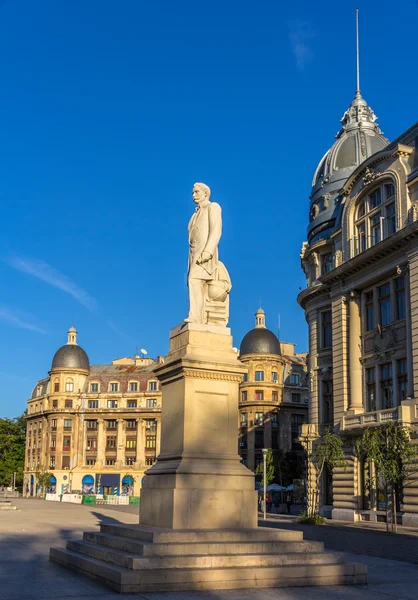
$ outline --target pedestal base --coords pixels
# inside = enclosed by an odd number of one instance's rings
[[[321,542],[304,541],[302,532],[265,528],[238,530],[176,530],[126,525],[101,525],[101,533],[85,533],[83,541],[69,541],[66,549],[51,549],[50,559],[54,562],[100,581],[120,593],[137,593],[171,591],[258,588],[355,584],[367,584],[367,566],[357,563],[345,564],[341,553],[325,553]]]

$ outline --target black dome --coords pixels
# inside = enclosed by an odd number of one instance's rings
[[[68,344],[61,347],[55,354],[52,363],[52,369],[61,368],[73,368],[89,370],[89,360],[85,351],[79,346],[75,344]]]
[[[244,337],[241,343],[240,350],[240,355],[249,354],[273,354],[280,355],[281,353],[279,340],[273,332],[263,327],[257,327],[248,332]]]

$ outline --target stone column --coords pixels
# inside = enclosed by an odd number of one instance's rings
[[[407,320],[410,319],[411,340],[412,360],[413,386],[413,392],[414,394],[418,393],[418,250],[415,250],[408,255],[409,261],[409,296],[410,312],[407,316]]]
[[[318,313],[315,308],[307,313],[307,319],[309,330],[309,394],[310,398],[309,407],[309,422],[313,424],[319,424],[319,408],[318,385],[318,376],[317,372],[318,362],[317,358],[318,348]]]
[[[406,337],[407,359],[407,396],[412,398],[414,395],[414,380],[413,363],[412,342],[411,319],[411,280],[409,270],[403,269],[405,280],[405,302],[406,324]]]
[[[349,366],[349,399],[348,410],[352,411],[356,413],[363,412],[362,373],[362,366],[360,361],[361,355],[361,333],[360,302],[358,293],[351,293],[349,300]]]
[[[140,514],[140,524],[173,529],[248,529],[257,526],[257,494],[255,490],[253,473],[242,464],[238,455],[236,427],[238,415],[238,387],[247,368],[241,364],[233,348],[229,329],[212,325],[184,323],[170,331],[170,350],[165,364],[158,367],[155,372],[163,385],[161,452],[155,464],[147,471],[141,495]]]
[[[160,453],[161,443],[161,419],[156,419],[156,456],[158,457]]]
[[[98,427],[97,438],[97,457],[96,462],[97,466],[103,466],[104,462],[105,452],[105,447],[104,424],[104,420],[101,418],[97,420]]]
[[[346,471],[342,468],[335,468],[333,474],[333,501],[332,520],[358,521],[358,516],[357,510],[358,508],[358,498],[360,495],[360,491],[358,488],[358,474],[357,459],[353,453],[352,446],[344,448],[347,465]]]
[[[117,419],[118,424],[117,433],[117,450],[116,461],[119,468],[123,468],[125,461],[126,434],[126,421],[122,418]]]
[[[339,293],[332,298],[332,325],[333,329],[332,333],[333,337],[332,354],[333,382],[334,418],[334,424],[338,424],[341,420],[345,411],[347,410],[347,405],[346,401],[348,389],[348,347],[347,324],[347,302],[344,296]]]
[[[252,409],[247,411],[248,413],[247,420],[248,418],[247,437],[247,465],[250,470],[255,471],[255,413]]]
[[[143,468],[145,464],[145,423],[144,419],[137,419],[137,442],[136,457],[139,468]]]

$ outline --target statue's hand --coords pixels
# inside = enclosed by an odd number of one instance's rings
[[[199,265],[209,261],[212,257],[212,256],[213,255],[206,251],[203,251],[201,255],[197,261],[196,261]]]

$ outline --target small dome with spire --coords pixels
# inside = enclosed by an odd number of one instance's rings
[[[85,351],[77,343],[77,330],[72,326],[68,331],[68,337],[67,344],[58,349],[54,356],[52,363],[51,370],[58,369],[64,369],[69,368],[80,369],[88,371],[90,366],[88,357]]]
[[[255,328],[248,332],[244,337],[241,343],[240,350],[240,356],[247,354],[271,354],[280,355],[281,353],[280,344],[278,338],[273,332],[266,328],[265,319],[266,316],[264,310],[260,307],[256,312],[255,316],[256,318]]]

